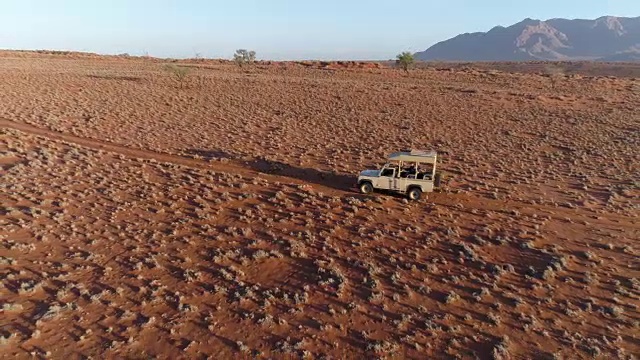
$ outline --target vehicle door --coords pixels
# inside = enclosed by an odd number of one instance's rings
[[[406,191],[407,183],[408,179],[403,177],[396,176],[394,179],[393,184],[392,190],[397,191],[403,192]]]
[[[393,189],[395,185],[396,177],[396,168],[383,168],[378,179],[377,188],[386,190]]]
[[[413,181],[415,181],[415,172],[411,173],[410,168],[402,168],[398,174],[396,174],[396,178],[394,180],[392,190],[401,192],[405,192],[408,185]]]

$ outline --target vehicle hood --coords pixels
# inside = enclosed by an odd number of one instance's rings
[[[373,177],[377,177],[379,174],[379,170],[365,170],[360,173],[360,176]]]

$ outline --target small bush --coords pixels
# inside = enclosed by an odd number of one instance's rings
[[[544,72],[549,79],[551,80],[552,89],[555,90],[560,79],[565,73],[564,68],[558,65],[552,64],[545,66]]]
[[[183,85],[185,80],[189,74],[189,69],[185,67],[170,64],[165,66],[165,70],[169,72],[171,75],[177,79],[180,85],[180,88],[183,88]]]

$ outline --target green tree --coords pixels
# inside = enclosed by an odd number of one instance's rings
[[[396,59],[396,64],[402,68],[404,70],[408,72],[409,68],[415,63],[415,59],[413,54],[410,52],[406,51],[397,55]]]
[[[255,62],[256,57],[256,53],[255,51],[251,51],[244,49],[239,49],[235,52],[233,60],[236,64],[241,67],[248,64]]]

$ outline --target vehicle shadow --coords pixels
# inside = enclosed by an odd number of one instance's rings
[[[269,160],[262,158],[256,158],[245,163],[253,170],[261,173],[270,174],[287,177],[304,181],[313,184],[320,185],[347,192],[355,192],[355,187],[356,177],[353,175],[338,174],[313,168],[307,168],[294,166],[283,162]]]
[[[347,192],[357,192],[355,185],[357,180],[356,175],[339,174],[312,168],[299,167],[279,161],[269,160],[262,157],[250,157],[235,155],[219,150],[185,149],[184,154],[202,159],[208,161],[225,159],[244,167],[248,168],[259,173],[275,175],[300,180],[307,183],[319,185]]]

